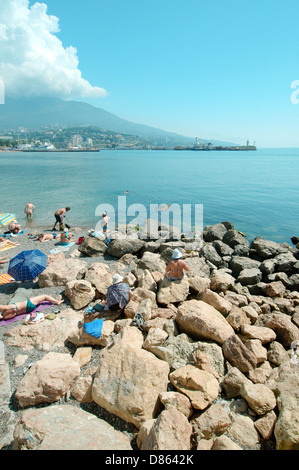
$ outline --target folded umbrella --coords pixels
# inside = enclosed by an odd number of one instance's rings
[[[40,273],[44,271],[47,265],[47,256],[38,250],[31,250],[29,251],[23,251],[10,261],[8,270],[8,274],[12,276],[16,281],[21,281],[32,280],[36,278]]]
[[[1,213],[0,216],[0,227],[4,226],[8,224],[14,220],[16,216],[14,215],[16,214],[8,213]]]

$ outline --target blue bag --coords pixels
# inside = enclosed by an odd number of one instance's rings
[[[98,338],[101,336],[102,332],[102,328],[104,320],[102,319],[96,319],[91,322],[87,323],[84,324],[84,329],[86,333],[96,338]]]

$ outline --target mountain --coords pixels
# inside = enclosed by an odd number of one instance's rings
[[[131,122],[117,116],[100,108],[98,108],[84,102],[72,101],[67,101],[57,98],[39,97],[34,98],[8,98],[5,104],[0,106],[0,130],[16,129],[22,127],[29,129],[40,129],[46,127],[64,127],[93,126],[116,132],[136,135],[143,138],[151,140],[156,139],[169,139],[173,145],[195,145],[195,138],[187,137],[148,126]],[[232,145],[227,142],[221,142],[212,140],[211,143],[221,145],[223,144]]]

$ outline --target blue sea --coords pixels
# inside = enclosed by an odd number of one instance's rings
[[[18,222],[31,227],[52,226],[54,221],[54,212],[59,208],[69,205],[71,209],[66,220],[71,226],[94,228],[99,219],[95,214],[97,206],[105,203],[114,207],[117,214],[119,196],[126,196],[127,208],[133,204],[142,204],[149,210],[151,204],[203,205],[203,226],[209,225],[228,220],[250,240],[258,236],[278,242],[290,242],[291,236],[299,236],[299,149],[260,149],[256,151],[237,152],[223,151],[120,150],[104,150],[99,153],[36,153],[12,152],[0,153],[1,183],[1,193],[0,212],[12,212],[16,214]],[[24,208],[27,202],[31,202],[37,207],[32,221],[26,222]]]

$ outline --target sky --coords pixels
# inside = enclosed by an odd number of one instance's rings
[[[187,136],[246,144],[247,139],[259,147],[299,147],[299,0],[208,0],[47,0],[38,2],[26,0],[0,0],[0,78],[5,85],[6,96],[27,95],[45,95],[88,102],[130,121],[148,125]]]

